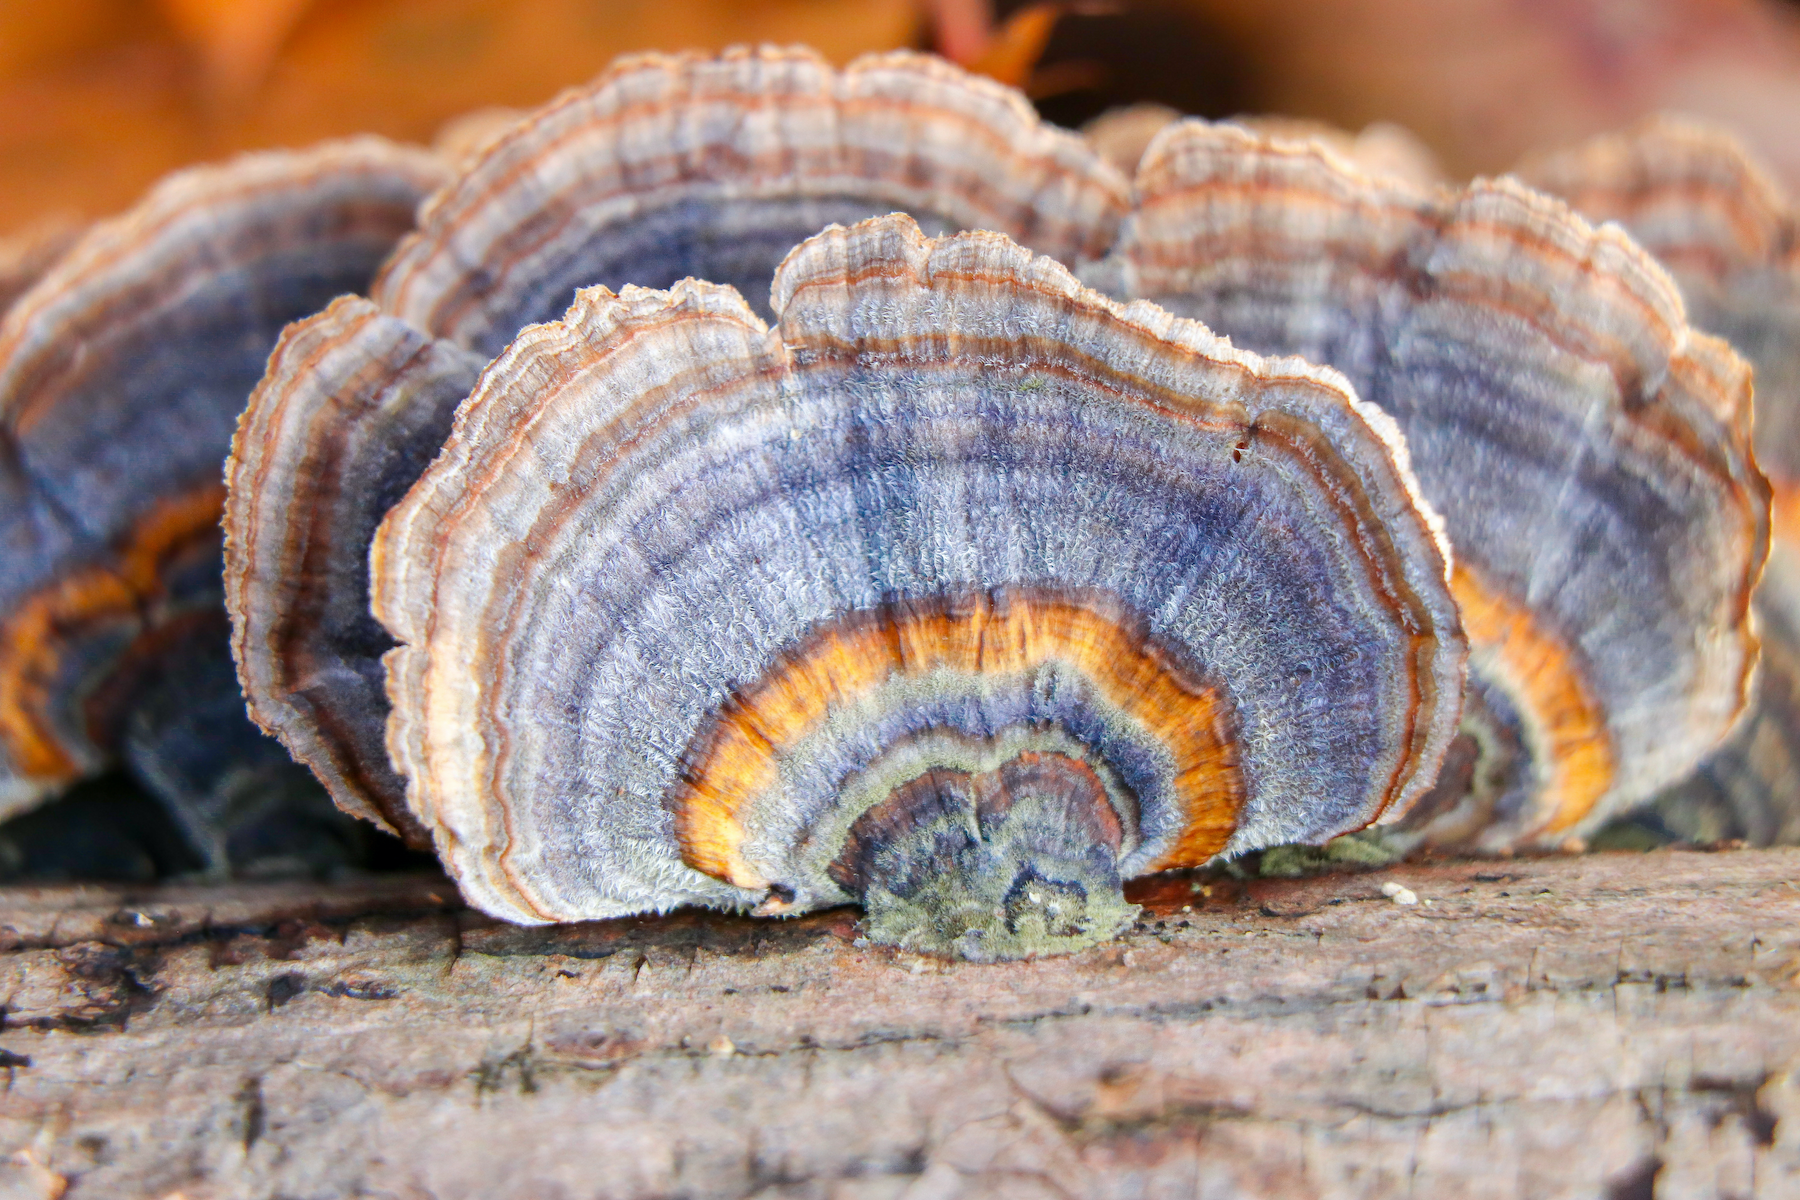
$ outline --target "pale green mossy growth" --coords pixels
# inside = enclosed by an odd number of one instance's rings
[[[871,942],[980,962],[1066,954],[1108,941],[1129,926],[1140,910],[1125,900],[1117,867],[1117,828],[1096,830],[1109,816],[1054,792],[1015,791],[1009,795],[970,795],[967,775],[945,773],[901,814],[877,815],[872,827],[858,830],[841,863],[858,878],[865,910],[864,933]]]
[[[1390,865],[1404,857],[1407,848],[1387,838],[1380,829],[1367,829],[1335,838],[1321,846],[1297,844],[1274,847],[1262,852],[1256,874],[1272,878],[1294,878],[1345,867],[1381,867]]]

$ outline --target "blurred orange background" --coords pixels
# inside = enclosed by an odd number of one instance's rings
[[[807,42],[840,63],[868,51],[907,46],[933,48],[1028,89],[1052,119],[1076,122],[1115,102],[1151,98],[1212,117],[1251,110],[1317,118],[1354,128],[1385,118],[1417,131],[1454,175],[1503,169],[1529,148],[1568,141],[1664,108],[1685,110],[1731,123],[1777,165],[1791,187],[1800,182],[1800,7],[1791,0],[1157,0],[1145,3],[991,3],[987,0],[59,0],[0,3],[0,233],[46,219],[98,216],[124,207],[167,169],[242,149],[304,142],[364,130],[426,142],[449,117],[484,106],[531,106],[596,73],[616,54],[639,49],[716,48],[739,41]]]

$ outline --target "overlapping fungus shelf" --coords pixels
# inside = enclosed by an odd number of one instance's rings
[[[1792,199],[1742,144],[1723,130],[1679,118],[1658,117],[1631,129],[1526,161],[1518,173],[1533,185],[1562,196],[1591,219],[1616,221],[1669,268],[1697,325],[1728,338],[1755,367],[1755,444],[1759,466],[1769,474],[1775,495],[1772,554],[1757,596],[1763,636],[1763,669],[1754,714],[1699,776],[1657,807],[1675,833],[1702,841],[1739,836],[1760,843],[1800,837],[1800,231]]]
[[[1020,94],[928,56],[902,53],[866,57],[839,72],[810,50],[764,48],[701,54],[627,56],[587,87],[576,89],[486,145],[456,183],[431,201],[414,236],[386,268],[372,295],[383,310],[484,354],[496,354],[524,325],[559,317],[579,286],[668,286],[687,276],[735,286],[763,313],[774,268],[795,244],[826,226],[898,210],[908,212],[934,233],[975,227],[1003,232],[1041,252],[1072,262],[1104,254],[1129,203],[1129,186],[1075,136],[1043,123]]]
[[[0,531],[8,568],[0,578],[0,811],[14,811],[113,760],[130,729],[188,720],[195,714],[144,710],[146,691],[180,690],[207,654],[192,647],[217,641],[225,715],[247,730],[225,656],[219,573],[220,470],[235,421],[284,323],[314,311],[340,292],[362,287],[411,222],[419,199],[444,178],[435,156],[362,138],[305,151],[260,154],[171,176],[127,214],[92,227],[0,321]],[[186,767],[165,759],[171,778]]]
[[[1768,547],[1768,488],[1749,455],[1750,371],[1724,343],[1693,330],[1672,280],[1616,227],[1594,228],[1561,203],[1505,179],[1437,192],[1366,174],[1324,147],[1189,120],[1166,129],[1148,151],[1137,177],[1138,206],[1115,254],[1088,276],[1113,295],[1150,298],[1262,353],[1295,353],[1345,372],[1362,398],[1392,414],[1404,431],[1424,492],[1442,513],[1456,558],[1456,590],[1473,651],[1464,728],[1440,788],[1415,815],[1433,838],[1495,848],[1580,833],[1690,772],[1744,710],[1757,650],[1749,599]]]
[[[435,846],[472,901],[514,921],[575,920],[697,903],[783,913],[855,899],[878,940],[987,958],[1096,941],[1126,918],[1118,883],[1135,874],[1403,817],[1409,836],[1495,849],[1577,835],[1689,773],[1743,711],[1757,653],[1749,596],[1767,550],[1769,494],[1748,453],[1749,372],[1727,346],[1692,329],[1673,283],[1631,240],[1511,181],[1432,191],[1429,164],[1372,136],[1324,136],[1367,160],[1352,166],[1308,129],[1174,125],[1155,136],[1132,189],[1081,140],[1042,125],[1019,95],[920,55],[875,56],[839,72],[803,50],[629,58],[535,114],[473,123],[455,170],[363,300],[346,299],[288,331],[244,416],[230,467],[228,577],[239,673],[256,716],[353,811]],[[1131,306],[1110,304],[1019,244],[1061,260]]]
[[[1001,230],[1049,252],[1081,259],[1103,252],[1128,204],[1128,185],[1072,135],[1043,124],[1019,94],[920,54],[876,55],[838,72],[810,51],[760,48],[711,57],[648,55],[623,59],[594,82],[505,127],[505,114],[482,114],[445,133],[457,150],[458,178],[427,203],[420,228],[384,268],[368,305],[345,304],[289,332],[246,413],[229,469],[227,572],[240,677],[255,717],[319,775],[342,808],[422,838],[381,744],[386,707],[379,657],[389,644],[367,615],[366,545],[375,524],[441,446],[454,405],[472,386],[476,369],[527,324],[560,317],[580,285],[666,286],[686,276],[737,285],[755,306],[766,306],[775,266],[795,244],[829,224],[906,208],[934,230],[982,227]]]
[[[1661,116],[1626,131],[1522,162],[1516,173],[1532,186],[1563,198],[1592,221],[1616,221],[1667,268],[1679,286],[1693,324],[1727,339],[1755,367],[1757,452],[1759,463],[1779,489],[1800,489],[1800,221],[1788,194],[1738,140],[1722,130],[1687,120]]]
[[[228,466],[226,597],[234,619],[233,650],[252,716],[320,777],[340,807],[427,846],[430,838],[405,807],[403,782],[389,763],[384,743],[387,706],[380,657],[393,644],[368,610],[368,548],[377,522],[416,480],[447,437],[455,408],[472,389],[484,361],[449,342],[433,338],[349,295],[286,332],[242,418]]]

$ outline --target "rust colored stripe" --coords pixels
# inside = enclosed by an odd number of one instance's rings
[[[114,562],[89,564],[60,577],[26,599],[0,627],[0,739],[19,774],[52,783],[71,782],[85,768],[60,735],[54,714],[65,705],[57,690],[64,648],[90,630],[107,624],[143,622],[147,605],[162,592],[162,567],[199,538],[215,536],[224,502],[224,484],[214,483],[162,501],[138,520]]]
[[[940,669],[969,674],[1017,675],[1055,662],[1080,673],[1111,703],[1128,713],[1165,745],[1176,765],[1172,788],[1188,815],[1183,833],[1153,869],[1203,862],[1223,848],[1232,833],[1243,798],[1243,782],[1228,707],[1214,691],[1172,661],[1136,629],[1096,606],[1067,599],[1003,594],[863,611],[826,627],[777,664],[751,688],[726,702],[696,745],[686,777],[671,802],[685,861],[697,869],[749,889],[768,885],[742,858],[743,814],[776,784],[780,759],[833,711],[894,679],[912,679]]]
[[[1548,776],[1543,793],[1553,805],[1551,818],[1537,833],[1557,833],[1579,822],[1611,786],[1615,772],[1614,755],[1604,713],[1585,680],[1574,652],[1554,633],[1535,622],[1529,610],[1484,582],[1467,565],[1457,564],[1451,582],[1472,648],[1472,662],[1483,664],[1540,731]]]

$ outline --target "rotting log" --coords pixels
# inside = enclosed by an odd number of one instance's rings
[[[0,1195],[91,1197],[1040,1197],[1797,1197],[1800,1182],[1800,849],[1405,864],[1374,874],[1249,881],[1164,876],[1139,887],[1144,919],[1120,942],[1064,959],[972,967],[857,945],[852,911],[779,923],[697,914],[552,928],[509,928],[467,911],[442,879],[143,890],[79,887],[0,891],[0,992],[5,1002]],[[1418,894],[1410,907],[1382,894],[1392,880]]]

